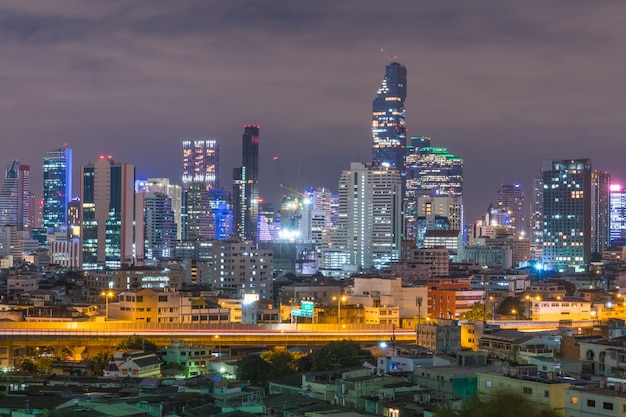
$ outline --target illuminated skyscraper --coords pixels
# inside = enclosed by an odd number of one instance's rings
[[[621,184],[610,184],[610,241],[612,245],[626,245],[626,191]]]
[[[580,267],[588,261],[592,246],[592,180],[591,161],[587,158],[576,160],[562,160],[544,161],[542,173],[543,183],[543,262],[549,267],[559,270],[564,270],[568,267]]]
[[[172,209],[172,200],[166,194],[158,192],[147,192],[143,194],[144,207],[145,253],[146,259],[162,260],[173,258],[175,248],[177,227],[174,217],[174,212]]]
[[[543,239],[543,179],[542,175],[539,175],[533,179],[533,192],[531,204],[531,211],[532,211],[530,220],[531,238],[531,247],[541,246]]]
[[[412,240],[416,239],[418,232],[416,226],[418,207],[418,199],[422,196],[440,196],[461,197],[463,193],[463,159],[452,154],[445,148],[431,147],[430,138],[424,137],[411,137],[411,145],[407,148],[406,165],[405,198],[405,223],[407,239]]]
[[[402,199],[401,187],[402,181],[400,173],[396,169],[383,168],[376,165],[352,162],[350,170],[343,171],[339,184],[339,228],[344,241],[337,241],[338,246],[345,248],[350,264],[360,268],[368,269],[373,268],[380,269],[388,266],[393,262],[397,262],[399,258],[402,235],[402,219],[401,215]]]
[[[602,253],[610,244],[610,174],[606,172],[602,172],[595,170],[592,173],[592,245],[591,252]]]
[[[372,132],[373,145],[372,152],[374,163],[404,172],[404,164],[406,141],[406,128],[404,103],[407,95],[407,68],[396,61],[386,66],[385,75],[373,103]]]
[[[241,239],[257,242],[257,236],[258,232],[257,227],[259,211],[259,192],[258,188],[259,170],[259,126],[255,125],[246,125],[244,128],[242,152],[242,167],[234,169],[233,174],[234,181],[233,188],[233,210],[235,221],[236,232]]]
[[[27,165],[23,165],[14,159],[7,167],[5,179],[0,192],[0,225],[7,225],[14,226],[17,231],[29,231],[31,196],[29,185],[30,167]]]
[[[525,237],[526,233],[524,193],[520,184],[502,184],[496,194],[496,200],[497,210],[506,214],[509,220],[509,224],[502,224],[499,226],[503,226],[507,228],[512,235]]]
[[[64,148],[51,151],[43,158],[43,227],[51,231],[58,227],[67,225],[68,208],[68,204],[72,197],[72,149],[68,148]]]
[[[207,227],[203,226],[204,219],[209,215],[211,209],[209,203],[207,192],[219,186],[219,148],[216,140],[197,140],[193,141],[183,141],[183,188],[181,221],[182,225],[180,237],[184,240],[193,240],[205,237],[202,231]]]
[[[81,168],[81,194],[82,226],[81,231],[82,263],[83,269],[97,269],[102,267],[119,268],[124,264],[135,264],[143,259],[143,219],[141,215],[143,205],[138,208],[139,216],[135,217],[135,195],[134,191],[135,171],[134,165],[116,162],[109,158],[101,156],[99,160]]]
[[[182,222],[181,218],[182,214],[182,188],[178,185],[171,184],[169,178],[149,178],[145,183],[145,191],[149,192],[166,194],[171,200],[171,208],[174,213],[174,219],[177,226],[177,240],[181,240],[182,236],[181,230],[182,226]]]

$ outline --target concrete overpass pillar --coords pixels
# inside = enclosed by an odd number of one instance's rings
[[[68,346],[72,353],[72,357],[74,361],[79,361],[83,359],[82,356],[83,352],[86,350],[86,346]]]

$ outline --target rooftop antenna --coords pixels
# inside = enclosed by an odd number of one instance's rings
[[[389,61],[393,62],[397,61],[397,56],[394,55],[393,58],[391,57],[385,52],[383,48],[380,48],[381,55],[382,53]]]

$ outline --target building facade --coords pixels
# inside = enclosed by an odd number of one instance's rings
[[[351,169],[342,173],[339,185],[339,200],[340,206],[339,229],[345,230],[345,239],[344,246],[349,257],[349,263],[359,268],[373,268],[380,269],[398,261],[402,237],[402,181],[399,170],[384,168],[372,164],[356,163],[352,162]]]
[[[30,166],[21,164],[17,160],[13,160],[7,167],[5,174],[5,179],[0,192],[0,224],[14,226],[17,231],[28,231],[30,227],[31,206],[30,201],[31,196],[29,183],[30,171]]]
[[[378,165],[392,168],[404,172],[404,164],[406,141],[406,127],[404,103],[407,95],[407,68],[395,61],[386,66],[385,75],[373,103],[372,126],[372,150],[373,162]]]
[[[259,125],[246,125],[244,128],[242,152],[242,166],[233,170],[233,210],[236,232],[239,237],[243,240],[249,240],[256,243],[258,239],[259,189],[258,185],[259,177]]]
[[[82,225],[81,229],[82,267],[87,270],[97,269],[105,267],[118,269],[124,264],[133,264],[137,261],[143,260],[143,217],[136,219],[135,214],[135,195],[134,191],[135,169],[134,165],[116,162],[110,157],[101,156],[99,160],[81,168],[81,197]],[[135,233],[137,229],[141,229],[140,233]]]
[[[591,161],[587,158],[577,160],[556,160],[544,162],[542,175],[543,181],[543,195],[542,199],[543,213],[543,246],[542,250],[543,262],[549,267],[562,271],[568,267],[579,267],[588,261],[592,245],[592,180]]]
[[[72,196],[72,149],[68,148],[64,148],[51,151],[43,158],[43,227],[49,230],[53,230],[58,227],[67,225],[68,215],[68,204],[71,200]]]

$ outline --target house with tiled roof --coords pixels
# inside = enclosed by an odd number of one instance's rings
[[[104,374],[105,377],[125,377],[140,378],[161,377],[161,369],[162,361],[153,353],[138,351],[128,352],[116,351],[114,357],[105,369]]]

